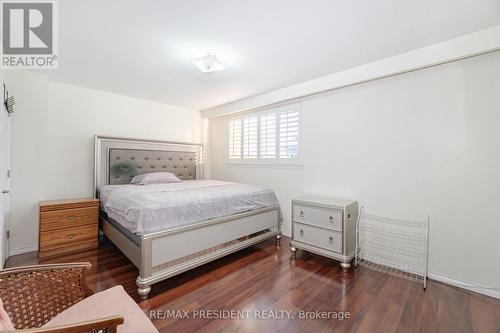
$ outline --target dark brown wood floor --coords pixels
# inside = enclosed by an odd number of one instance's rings
[[[283,238],[281,246],[277,248],[271,240],[244,250],[153,286],[150,299],[140,302],[140,306],[148,313],[161,332],[382,332],[500,332],[500,300],[495,299],[430,280],[426,292],[416,283],[360,268],[343,274],[336,262],[314,255],[299,251],[296,259],[291,261],[288,246],[289,239]],[[7,263],[8,267],[41,263],[72,262],[89,261],[94,266],[88,275],[89,286],[97,292],[121,283],[134,299],[139,302],[135,284],[138,271],[128,259],[106,240],[95,250],[42,261],[33,253],[11,257]],[[248,319],[196,319],[168,318],[168,311],[184,310],[190,317],[203,315],[201,310],[211,310],[224,314],[221,310],[248,310]],[[299,319],[300,311],[350,312],[350,319]],[[255,318],[256,314],[265,317],[263,310],[291,311],[290,319],[286,314],[281,318]],[[211,315],[205,312],[207,318]]]

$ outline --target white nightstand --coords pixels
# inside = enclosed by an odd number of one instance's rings
[[[304,196],[292,200],[292,240],[290,244],[290,250],[295,258],[297,249],[304,250],[331,258],[340,261],[340,265],[344,271],[348,270],[355,253],[356,231],[356,224],[358,213],[358,205],[357,201],[324,197],[308,196]]]

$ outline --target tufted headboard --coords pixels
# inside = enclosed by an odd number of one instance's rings
[[[111,148],[109,155],[109,185],[129,184],[133,177],[140,174],[154,172],[170,172],[174,174],[179,178],[183,180],[196,179],[196,152],[161,151],[128,149],[115,149]]]
[[[199,144],[177,143],[169,142],[96,136],[94,140],[95,146],[95,168],[94,187],[96,196],[98,196],[100,186],[113,185],[128,184],[134,176],[145,173],[166,171],[174,173],[177,177],[183,180],[196,179],[202,179],[203,146]]]

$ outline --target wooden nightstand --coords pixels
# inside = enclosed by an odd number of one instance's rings
[[[98,245],[98,222],[99,200],[94,198],[86,198],[84,199],[58,200],[56,201],[44,201],[39,203],[39,257],[42,258],[84,250],[96,248]]]

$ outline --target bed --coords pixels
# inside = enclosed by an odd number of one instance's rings
[[[95,174],[94,181],[95,195],[101,200],[100,220],[102,232],[139,268],[139,275],[136,281],[141,298],[147,298],[153,284],[270,238],[274,237],[279,245],[281,217],[280,208],[274,192],[252,185],[203,179],[203,145],[179,143],[95,136]],[[139,174],[162,171],[174,173],[182,182],[167,184],[129,185],[130,179]]]

